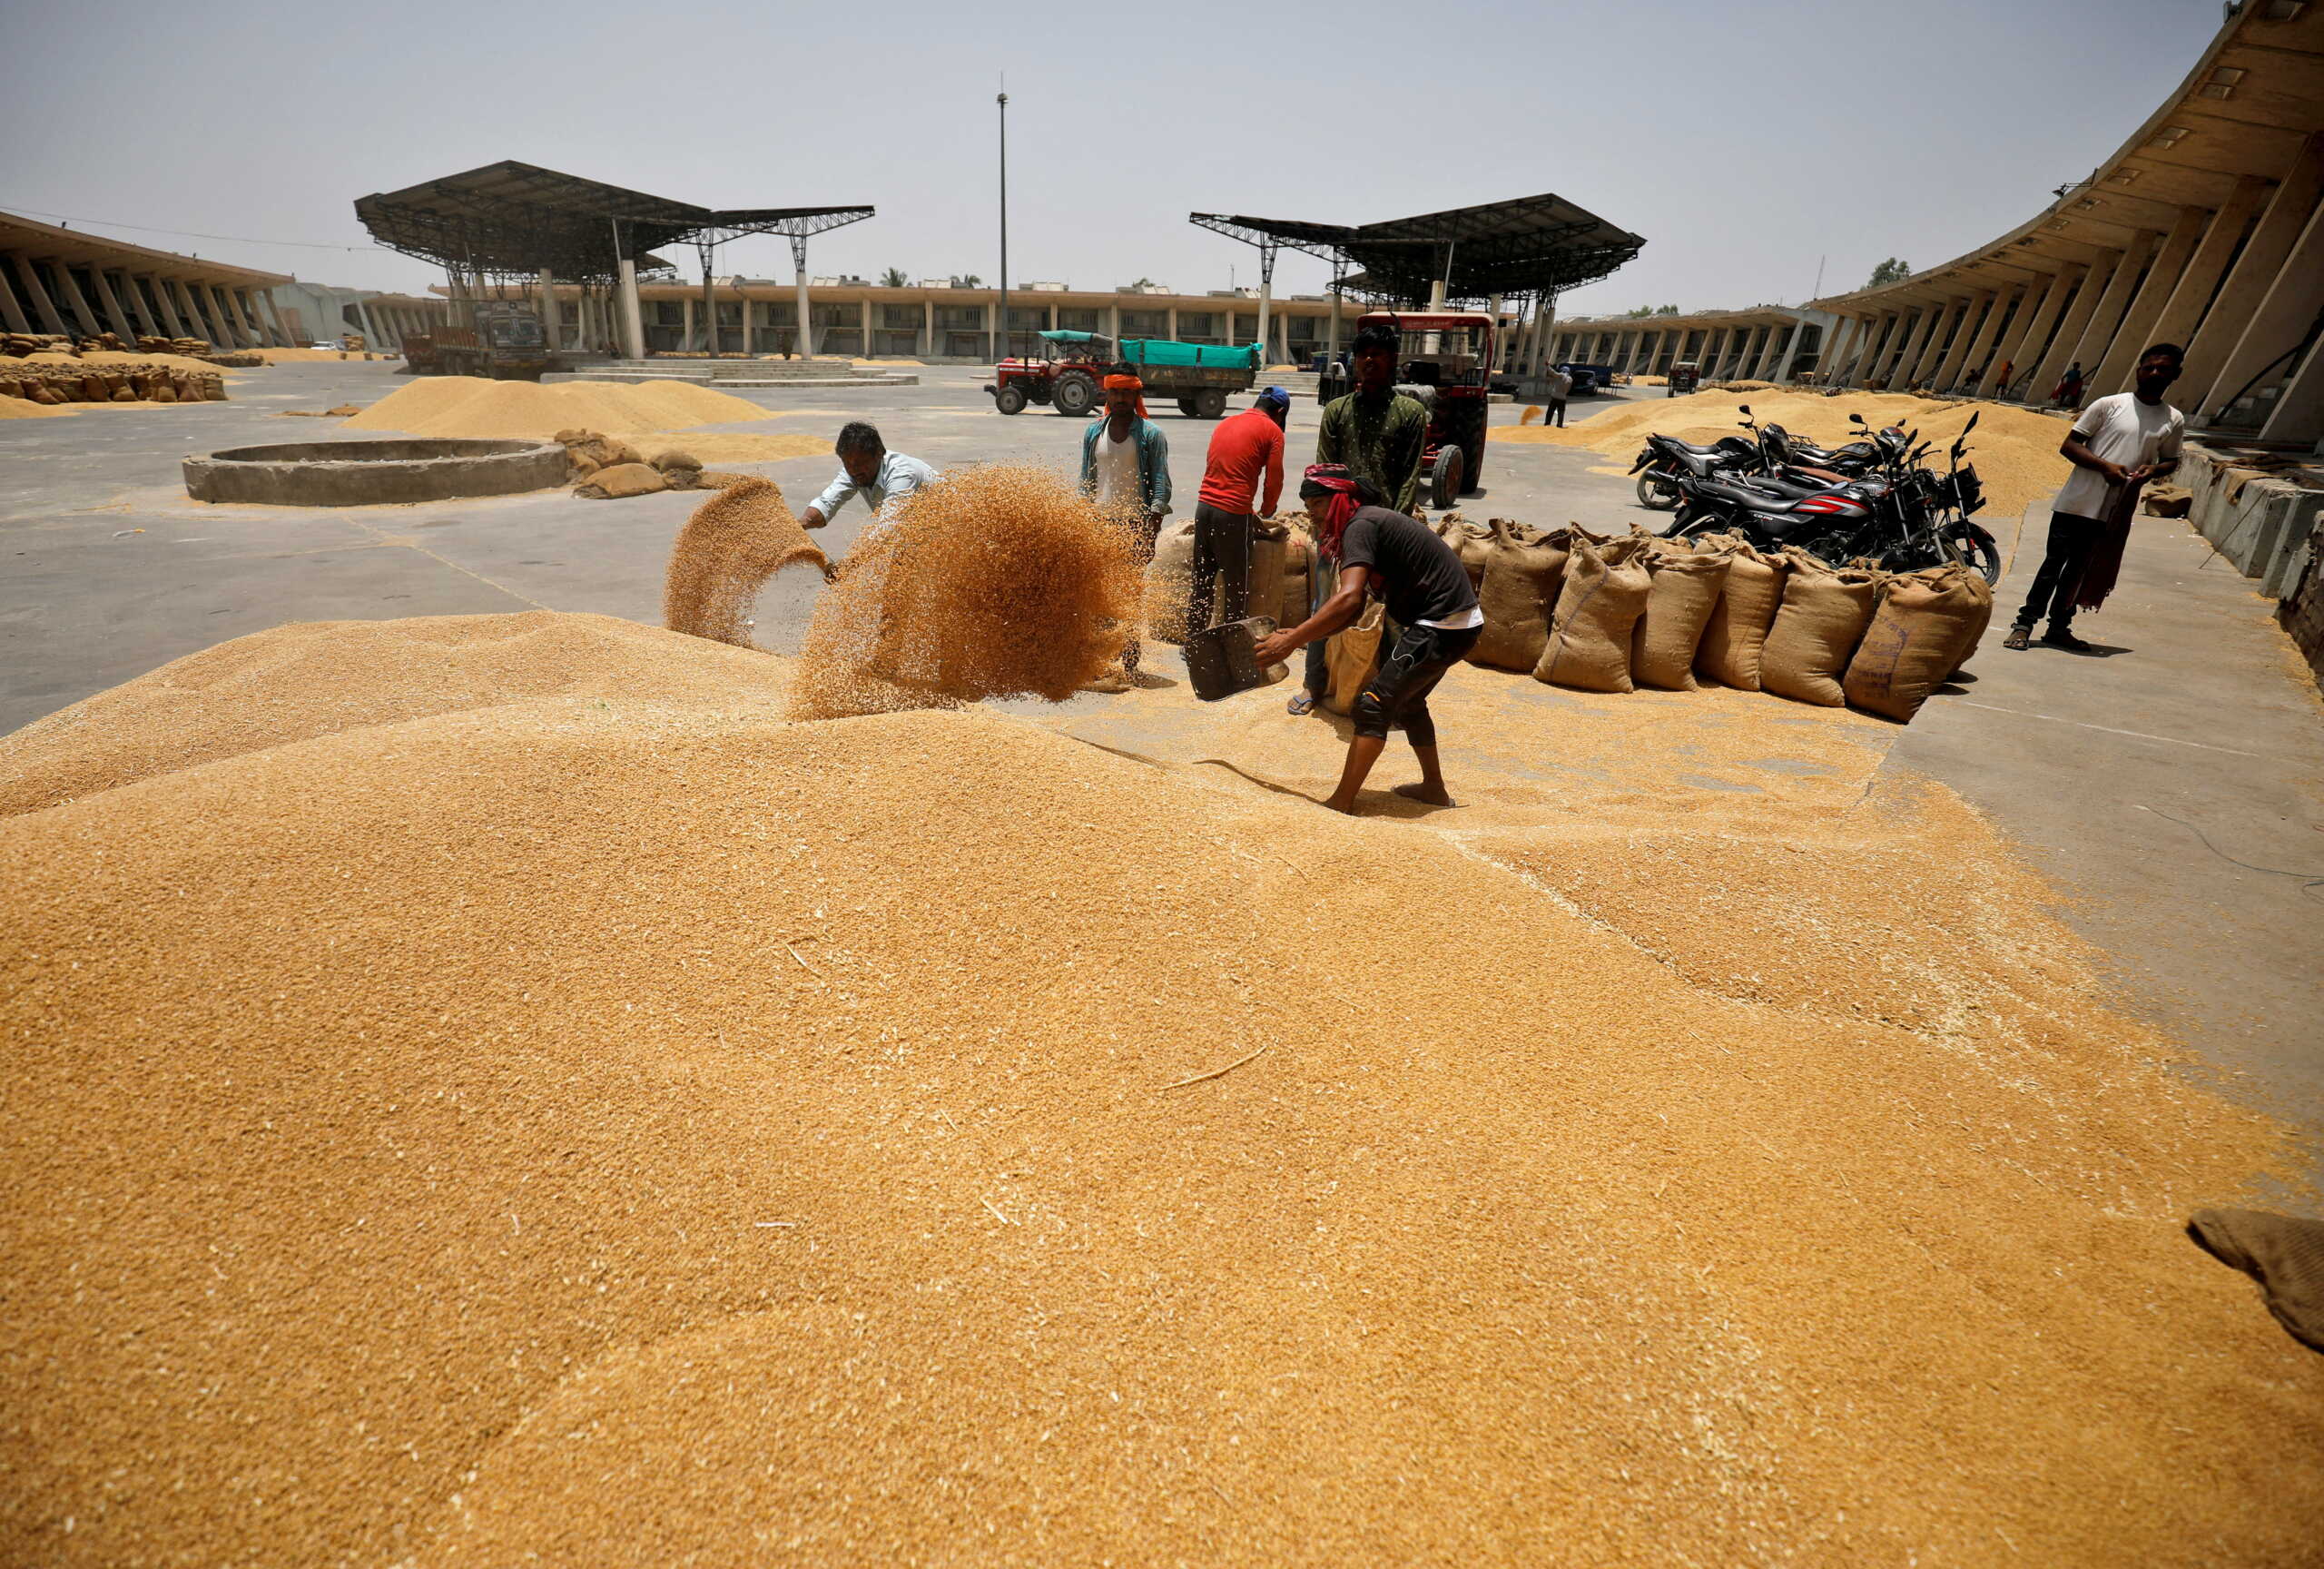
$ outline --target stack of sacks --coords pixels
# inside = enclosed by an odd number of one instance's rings
[[[1309,535],[1282,520],[1256,519],[1246,596],[1246,616],[1268,617],[1279,627],[1295,626],[1311,615],[1314,607],[1307,576],[1314,546]],[[1187,623],[1191,603],[1194,544],[1192,519],[1167,522],[1157,535],[1154,557],[1146,570],[1145,607],[1147,635],[1157,640],[1182,645],[1189,629]],[[1224,580],[1215,589],[1208,615],[1214,623],[1224,614]]]
[[[1885,575],[1875,569],[1852,567],[1835,569],[1805,551],[1793,548],[1784,551],[1789,568],[1780,604],[1762,651],[1761,690],[1813,704],[1837,707],[1846,701],[1841,679],[1872,621]]]
[[[1557,605],[1568,562],[1568,531],[1529,540],[1511,519],[1492,519],[1478,582],[1478,596],[1486,621],[1467,657],[1471,662],[1516,671],[1535,670],[1549,641],[1551,614]]]
[[[191,337],[171,338],[142,334],[137,342],[138,350],[150,353],[172,353],[192,357],[208,355],[213,347],[208,340]]]
[[[120,352],[128,351],[128,348],[115,333],[109,331],[80,339],[77,347],[80,352]]]
[[[11,357],[25,357],[38,353],[73,353],[74,350],[72,340],[64,335],[7,332],[0,335],[0,354]]]
[[[1902,721],[1910,721],[1936,686],[1950,678],[1970,657],[1991,620],[1993,592],[1981,575],[1956,564],[1888,577],[1870,625],[1847,666],[1842,685],[1848,705]]]
[[[1751,691],[1761,690],[1763,649],[1781,601],[1790,563],[1780,556],[1762,553],[1738,535],[1699,536],[1698,546],[1718,548],[1728,556],[1728,570],[1697,649],[1694,667],[1697,675],[1731,687]]]
[[[1646,610],[1652,579],[1640,557],[1649,537],[1634,536],[1605,544],[1580,528],[1570,529],[1569,555],[1546,646],[1532,673],[1540,681],[1590,691],[1624,694],[1635,690],[1630,667],[1630,649],[1638,621]]]
[[[1310,574],[1315,552],[1313,538],[1305,531],[1294,526],[1285,529],[1276,619],[1280,627],[1296,627],[1313,614],[1315,605],[1311,587]]]
[[[1146,569],[1144,600],[1147,636],[1156,640],[1183,645],[1189,630],[1187,624],[1190,597],[1194,544],[1192,518],[1188,518],[1166,523],[1157,534],[1154,556]]]
[[[1720,603],[1731,564],[1731,549],[1725,545],[1641,536],[1637,558],[1649,574],[1650,587],[1646,605],[1633,629],[1629,671],[1635,685],[1663,689],[1690,691],[1699,689],[1693,668],[1708,625]]]
[[[1246,590],[1246,615],[1283,625],[1281,614],[1290,530],[1289,526],[1271,520],[1255,520]],[[1214,599],[1214,617],[1220,613]]]
[[[0,394],[44,404],[152,401],[166,403],[226,400],[223,378],[213,371],[113,361],[100,364],[72,360],[44,359],[34,360],[0,360]]]

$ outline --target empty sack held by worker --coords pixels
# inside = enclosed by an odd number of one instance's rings
[[[1563,536],[1531,542],[1522,541],[1511,519],[1492,519],[1478,593],[1485,624],[1467,656],[1471,662],[1510,670],[1531,671],[1540,661],[1548,640],[1550,616],[1556,605],[1569,559]]]
[[[1649,574],[1637,557],[1643,542],[1635,537],[1603,544],[1575,529],[1562,583],[1545,649],[1532,673],[1537,680],[1579,689],[1610,693],[1629,693],[1635,689],[1629,665],[1632,636],[1651,589]]]
[[[1992,593],[1981,576],[1956,564],[1888,577],[1869,627],[1847,666],[1843,686],[1848,704],[1902,721],[1911,720],[1936,686],[1949,678],[1979,630],[1980,613],[1989,620]]]
[[[1795,548],[1785,552],[1788,566],[1782,599],[1762,652],[1761,686],[1766,692],[1807,703],[1837,707],[1846,700],[1841,679],[1874,615],[1883,575],[1875,569],[1854,567],[1833,568],[1811,554]]]
[[[1697,690],[1692,668],[1706,626],[1719,602],[1732,555],[1722,544],[1695,546],[1687,541],[1650,538],[1640,548],[1639,559],[1652,579],[1649,595],[1633,633],[1630,672],[1636,685],[1669,690]]]
[[[1376,601],[1368,605],[1358,621],[1331,636],[1326,643],[1326,660],[1330,688],[1324,697],[1325,706],[1334,713],[1349,714],[1355,697],[1374,669],[1384,627],[1384,607]]]

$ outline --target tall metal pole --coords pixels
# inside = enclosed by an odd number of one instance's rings
[[[998,94],[1000,137],[1000,269],[997,332],[1000,359],[1008,358],[1009,351],[1008,339],[1009,319],[1009,281],[1006,162],[1006,109],[1009,100],[1006,91]]]

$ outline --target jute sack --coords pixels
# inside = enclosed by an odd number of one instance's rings
[[[1873,617],[1881,585],[1881,574],[1856,567],[1832,568],[1805,551],[1787,549],[1789,569],[1780,605],[1762,651],[1761,688],[1776,695],[1822,706],[1841,706],[1846,698],[1840,679]]]
[[[576,488],[575,495],[586,498],[619,498],[656,492],[668,488],[668,484],[662,473],[645,463],[617,465],[599,469],[585,483]]]
[[[1984,587],[1981,603],[1974,616],[1952,674],[1957,676],[1974,655],[1990,625],[1994,608],[1993,590],[1991,585],[1984,585],[1982,574],[1973,574]]]
[[[1483,567],[1493,538],[1491,528],[1469,522],[1459,512],[1446,514],[1426,526],[1460,556],[1472,589],[1480,587]]]
[[[1761,688],[1763,644],[1778,610],[1789,566],[1781,557],[1763,554],[1738,537],[1729,535],[1701,536],[1704,542],[1719,544],[1728,550],[1729,568],[1699,644],[1694,666],[1697,674],[1728,686],[1755,691]]]
[[[1187,621],[1191,586],[1194,522],[1190,517],[1164,524],[1157,535],[1154,557],[1145,572],[1144,609],[1147,636],[1162,641],[1182,645],[1187,634]]]
[[[1358,621],[1326,640],[1326,660],[1330,687],[1324,703],[1331,711],[1345,715],[1374,668],[1384,627],[1384,607],[1377,601],[1369,604]]]
[[[1888,577],[1871,624],[1847,666],[1843,686],[1848,704],[1902,721],[1911,721],[1934,687],[1949,677],[1976,631],[1980,610],[1990,617],[1991,594],[1982,577],[1955,564]]]
[[[1280,615],[1285,576],[1286,540],[1291,531],[1286,525],[1255,519],[1249,564],[1246,616],[1269,618],[1280,626],[1288,625]]]
[[[1625,694],[1634,690],[1629,658],[1633,633],[1652,587],[1647,567],[1636,558],[1641,544],[1634,538],[1601,545],[1576,529],[1545,648],[1532,673],[1537,680],[1584,690]]]
[[[1531,671],[1541,661],[1549,636],[1549,616],[1557,603],[1568,563],[1568,552],[1561,539],[1529,544],[1521,541],[1511,520],[1495,518],[1492,524],[1478,594],[1486,621],[1467,658],[1472,662],[1512,670]]]
[[[1635,684],[1662,689],[1689,691],[1699,689],[1692,667],[1705,627],[1718,604],[1730,565],[1731,551],[1715,545],[1698,548],[1686,541],[1653,538],[1640,548],[1639,559],[1649,570],[1651,585],[1648,601],[1633,632],[1630,670]]]
[[[1313,614],[1314,606],[1308,577],[1314,555],[1314,543],[1302,529],[1289,528],[1285,541],[1284,571],[1280,585],[1278,625],[1285,627],[1296,627]]]

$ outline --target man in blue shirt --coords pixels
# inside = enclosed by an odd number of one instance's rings
[[[1079,487],[1108,515],[1137,530],[1140,565],[1151,564],[1161,520],[1169,508],[1171,497],[1167,442],[1160,429],[1144,418],[1141,380],[1133,374],[1113,374],[1103,380],[1107,414],[1088,427],[1083,437]],[[1140,666],[1141,646],[1134,637],[1124,648],[1122,678],[1101,685],[1100,690],[1125,690]]]
[[[937,480],[939,473],[924,462],[901,453],[889,451],[874,425],[856,420],[842,427],[834,447],[842,470],[801,517],[802,527],[810,530],[824,527],[850,498],[862,493],[874,514],[885,516],[891,504]]]

